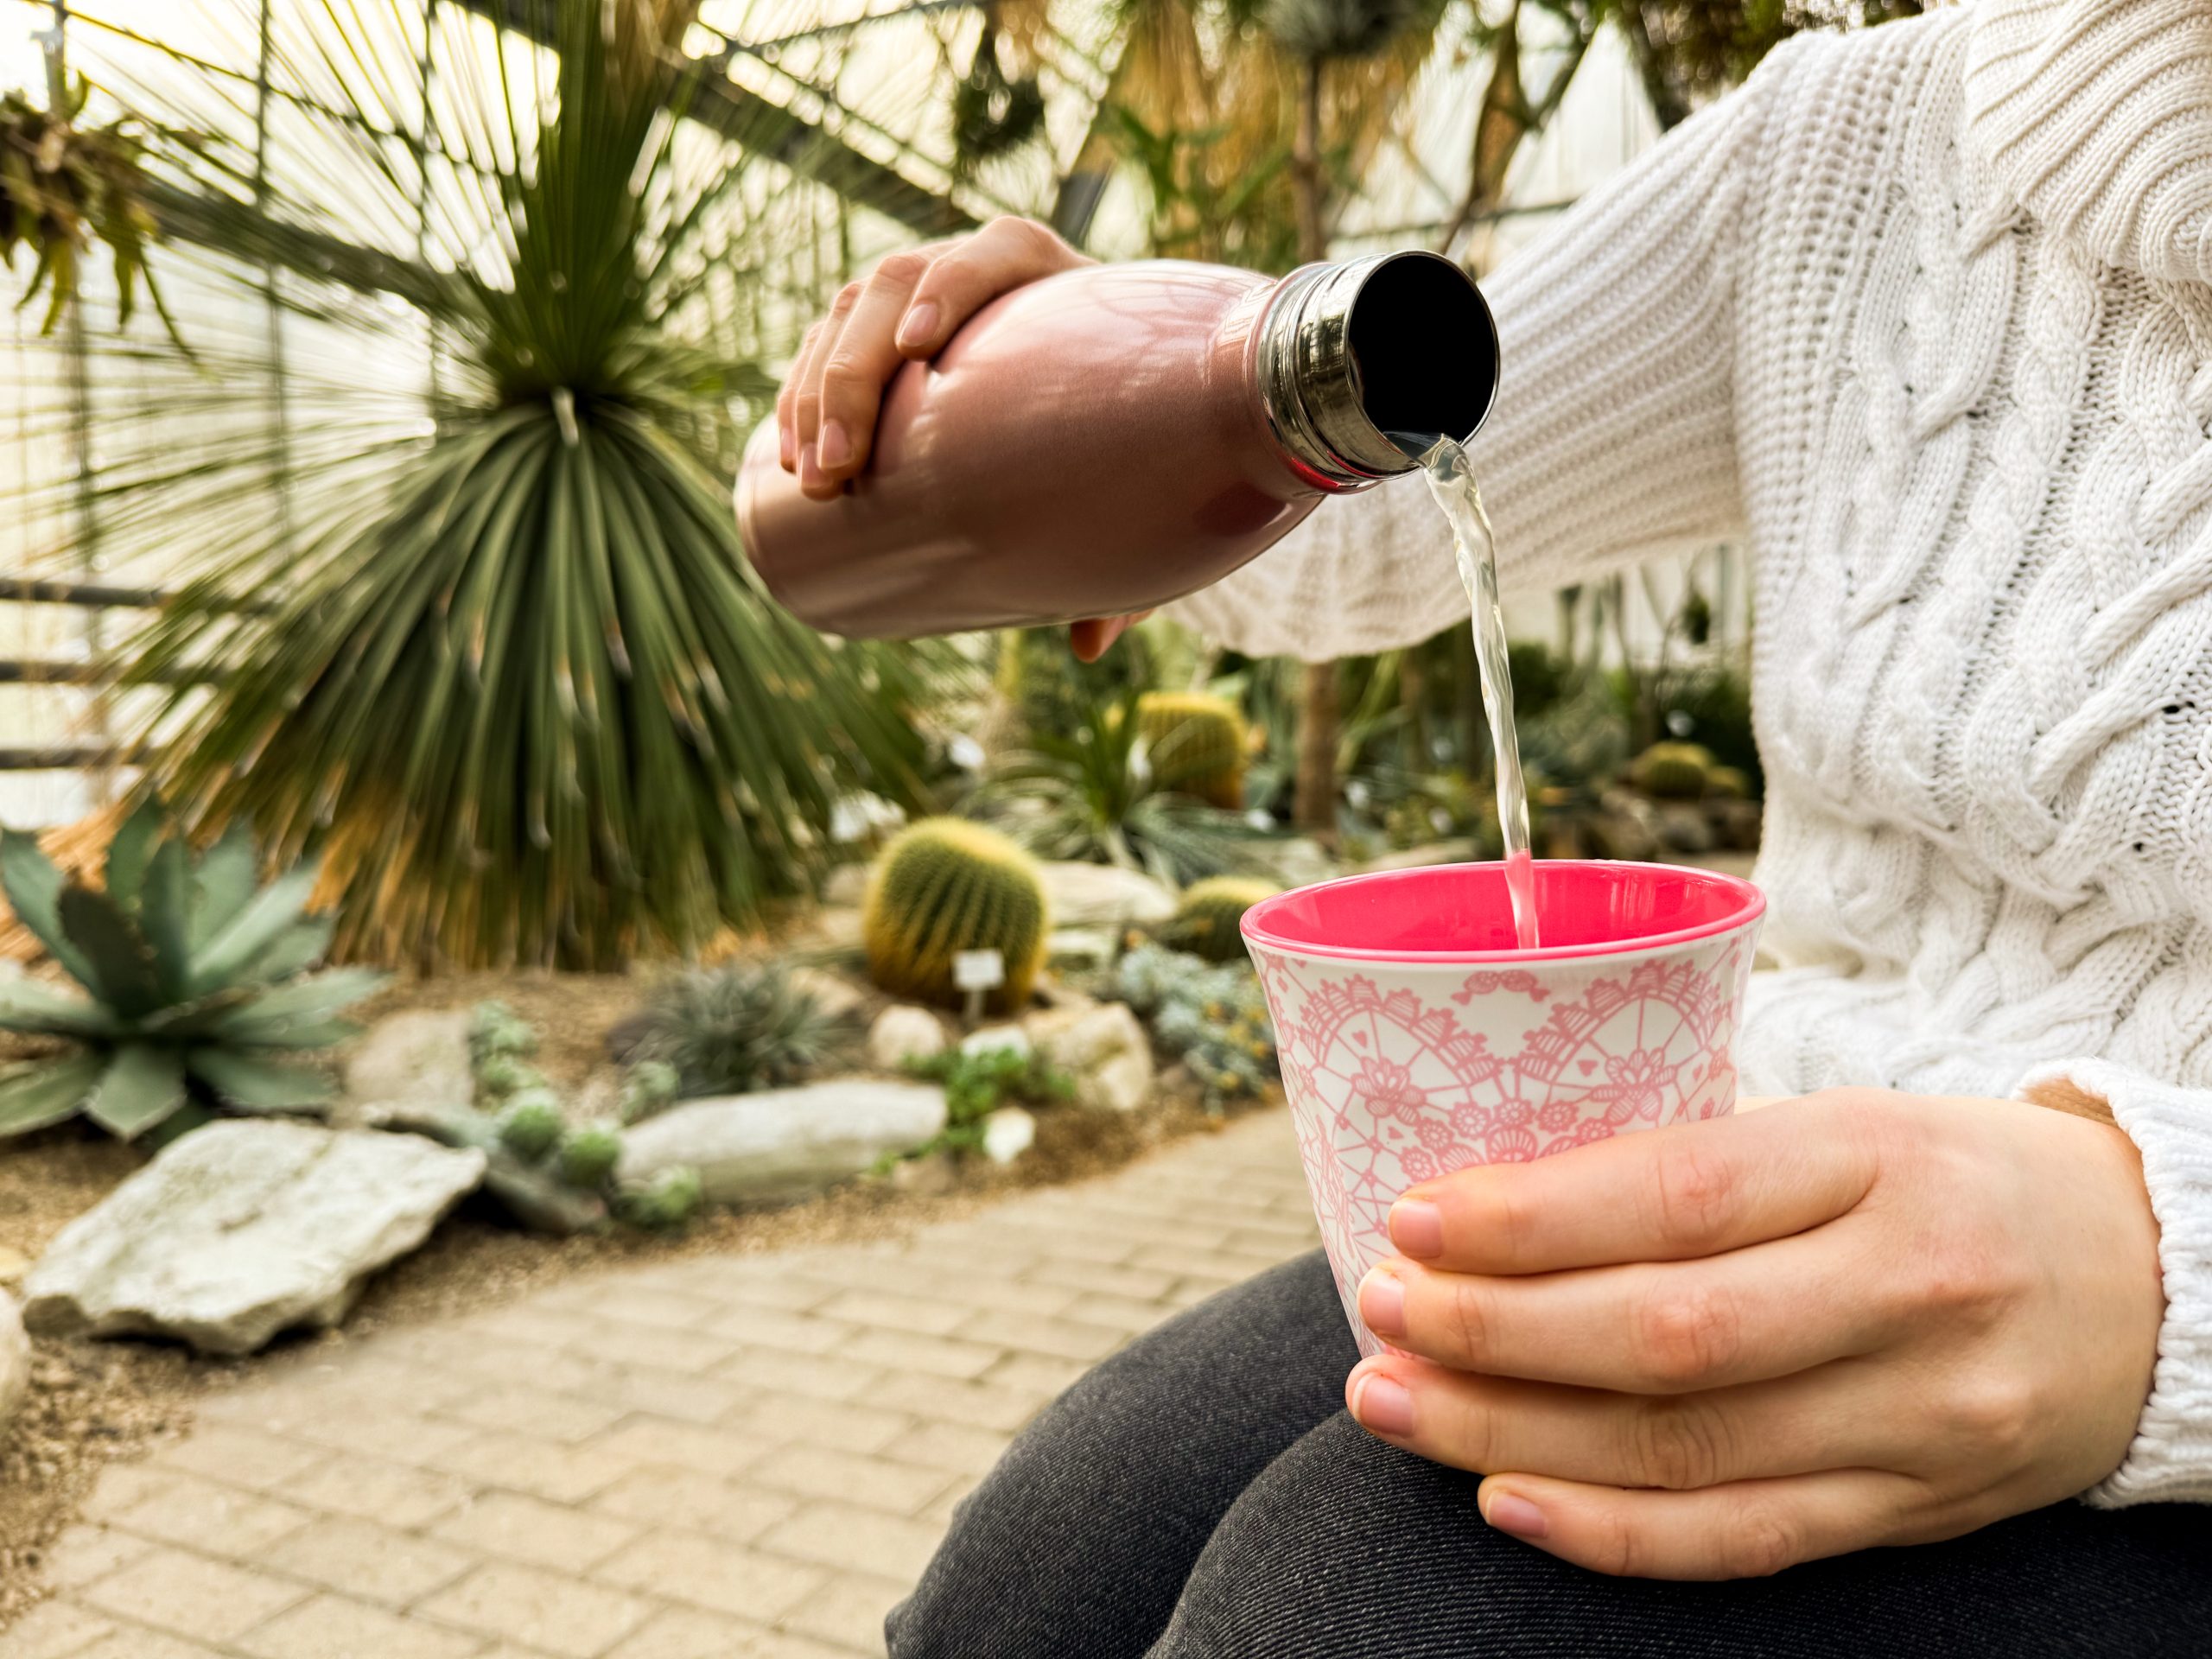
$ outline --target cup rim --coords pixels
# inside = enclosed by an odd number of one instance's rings
[[[1273,895],[1247,909],[1239,925],[1247,945],[1295,957],[1405,964],[1522,963],[1618,957],[1672,948],[1729,934],[1757,923],[1766,908],[1766,897],[1758,887],[1744,879],[1692,866],[1659,866],[1675,874],[1707,882],[1738,897],[1738,907],[1721,918],[1688,928],[1608,942],[1535,949],[1465,950],[1372,949],[1322,944],[1286,938],[1268,931],[1268,919],[1290,899],[1319,889],[1431,876],[1447,869],[1504,869],[1504,861],[1491,859],[1347,875]],[[1637,864],[1635,861],[1547,859],[1540,864],[1616,868]]]

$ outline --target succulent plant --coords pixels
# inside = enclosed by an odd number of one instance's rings
[[[325,955],[331,925],[303,914],[316,879],[313,865],[301,865],[263,888],[251,839],[238,826],[196,860],[158,802],[149,797],[120,824],[107,851],[102,889],[63,876],[31,836],[0,830],[0,881],[18,919],[91,998],[76,998],[36,979],[0,982],[0,1030],[66,1040],[68,1052],[0,1069],[0,1136],[22,1134],[82,1112],[121,1138],[180,1133],[222,1109],[255,1114],[315,1112],[334,1093],[327,1073],[297,1058],[354,1034],[338,1013],[381,985],[385,976],[359,969],[302,976]]]
[[[622,1142],[619,1127],[607,1123],[588,1123],[569,1130],[559,1144],[556,1162],[560,1179],[569,1186],[582,1190],[595,1190],[604,1185],[613,1174],[621,1156]]]
[[[1195,797],[1220,810],[1239,810],[1243,805],[1243,777],[1249,746],[1247,724],[1234,703],[1210,694],[1155,691],[1144,694],[1137,702],[1137,720],[1154,771],[1164,787]]]
[[[667,1098],[749,1092],[796,1084],[858,1032],[849,1017],[833,1013],[782,965],[734,962],[678,975],[658,988],[642,1014],[628,1023],[632,1035],[628,1052],[637,1059],[662,1062],[674,1070],[677,1082]]]
[[[1274,884],[1255,878],[1223,876],[1206,879],[1192,885],[1181,895],[1175,915],[1157,930],[1160,943],[1218,963],[1243,959],[1245,950],[1239,926],[1245,910],[1281,891]]]
[[[1211,963],[1195,955],[1170,950],[1157,943],[1145,943],[1125,953],[1117,965],[1116,987],[1122,1000],[1147,1020],[1160,1045],[1179,1057],[1203,1085],[1210,1107],[1228,1098],[1254,1095],[1280,1072],[1273,1027],[1257,979],[1247,965],[1234,963]]]
[[[1742,801],[1751,798],[1753,786],[1748,775],[1740,768],[1731,766],[1715,766],[1708,772],[1706,781],[1707,795],[1719,799]]]
[[[512,1095],[496,1121],[500,1143],[524,1161],[542,1160],[560,1141],[565,1126],[559,1102],[549,1088],[530,1088]]]
[[[635,1124],[657,1115],[674,1103],[679,1095],[680,1077],[675,1066],[664,1060],[645,1058],[630,1065],[623,1079],[619,1101],[619,1114],[624,1124]]]
[[[1656,799],[1697,799],[1704,794],[1714,763],[1710,752],[1694,743],[1661,741],[1645,749],[1630,766],[1630,779],[1637,789]]]
[[[473,1069],[479,1088],[492,1097],[501,1097],[545,1085],[546,1080],[542,1073],[513,1054],[492,1054],[476,1063]]]
[[[644,1185],[629,1187],[616,1195],[614,1212],[627,1224],[650,1231],[673,1231],[690,1224],[704,1202],[699,1172],[686,1165],[661,1170]]]
[[[995,948],[1003,959],[1004,981],[987,1001],[998,1012],[1025,1006],[1045,955],[1048,928],[1046,899],[1035,862],[1005,836],[965,820],[942,817],[921,821],[896,836],[878,860],[865,898],[863,927],[870,976],[878,986],[896,995],[955,1003],[960,997],[953,979],[954,957],[960,952]]]
[[[489,1001],[478,1004],[472,1012],[468,1041],[472,1059],[480,1067],[485,1061],[495,1056],[524,1058],[536,1053],[539,1041],[536,1029],[502,1001]]]

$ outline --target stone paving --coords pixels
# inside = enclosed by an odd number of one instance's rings
[[[673,1262],[575,1281],[493,1312],[367,1339],[332,1357],[308,1355],[202,1407],[194,1432],[142,1463],[111,1467],[51,1559],[54,1595],[0,1639],[8,1659],[836,1659],[881,1652],[880,1619],[918,1576],[957,1503],[1030,1416],[1092,1363],[1178,1310],[1316,1241],[1286,1113],[1276,1110],[1175,1146],[1103,1180],[1021,1197],[895,1243]]]

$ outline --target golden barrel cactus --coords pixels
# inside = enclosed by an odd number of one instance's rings
[[[1189,794],[1224,810],[1241,810],[1243,803],[1243,779],[1248,748],[1248,728],[1238,709],[1228,700],[1208,694],[1157,692],[1146,693],[1138,702],[1138,721],[1157,776],[1166,787]]]
[[[1020,847],[996,832],[963,819],[943,817],[922,820],[904,830],[885,848],[872,872],[864,905],[863,931],[871,980],[893,994],[957,1005],[963,995],[954,983],[954,957],[960,952],[995,948],[1003,958],[1005,981],[987,1000],[998,1011],[1017,1010],[1026,1004],[1046,954],[1048,922],[1046,896],[1037,865]]]
[[[1250,906],[1280,892],[1274,884],[1255,878],[1225,875],[1201,880],[1183,892],[1175,915],[1160,927],[1156,935],[1160,943],[1217,963],[1242,959],[1246,952],[1239,928],[1243,915]]]

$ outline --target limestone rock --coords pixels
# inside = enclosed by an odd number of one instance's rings
[[[629,1131],[618,1174],[622,1182],[649,1180],[662,1170],[685,1165],[696,1169],[708,1200],[728,1204],[787,1201],[808,1197],[933,1138],[945,1127],[946,1107],[943,1090],[933,1085],[846,1077],[787,1090],[687,1102]]]
[[[1083,974],[1101,971],[1110,966],[1116,954],[1117,936],[1113,930],[1103,928],[1061,928],[1052,932],[1047,938],[1047,964],[1054,972]]]
[[[902,1071],[908,1063],[930,1058],[947,1047],[947,1038],[938,1018],[928,1010],[913,1005],[892,1005],[877,1016],[869,1031],[868,1044],[869,1064],[876,1069],[889,1071]]]
[[[1033,1144],[1038,1127],[1034,1116],[1020,1106],[1008,1105],[995,1109],[983,1118],[982,1150],[993,1163],[1002,1166],[1011,1163]]]
[[[368,1274],[420,1245],[439,1219],[483,1178],[486,1161],[480,1152],[449,1149],[413,1135],[334,1130],[280,1120],[219,1121],[181,1137],[60,1235],[28,1278],[25,1315],[33,1329],[60,1334],[168,1336],[213,1354],[249,1354],[293,1326],[327,1328],[340,1321]]]
[[[20,1310],[12,1297],[0,1292],[0,1434],[4,1434],[29,1391],[32,1361],[31,1349]]]
[[[400,1114],[398,1109],[439,1109],[471,1106],[475,1098],[475,1085],[468,1045],[471,1012],[462,1009],[451,1011],[413,1010],[391,1014],[377,1022],[359,1040],[344,1063],[345,1116],[353,1122],[376,1122]]]
[[[1020,1025],[1000,1025],[979,1029],[965,1037],[960,1045],[963,1054],[973,1055],[1009,1049],[1025,1059],[1033,1052],[1030,1034]]]
[[[1047,1010],[1029,1016],[1026,1027],[1047,1062],[1074,1077],[1077,1101],[1084,1105],[1122,1111],[1133,1110],[1151,1096],[1156,1077],[1149,1039],[1138,1017],[1123,1003],[1103,1003],[1080,1008]]]
[[[868,870],[866,865],[855,862],[839,865],[830,873],[822,887],[822,899],[827,905],[838,907],[858,907],[862,904],[868,880]]]
[[[1166,886],[1141,873],[1113,866],[1059,861],[1042,865],[1042,874],[1052,918],[1056,926],[1119,928],[1149,925],[1169,918],[1177,908],[1174,895]]]

